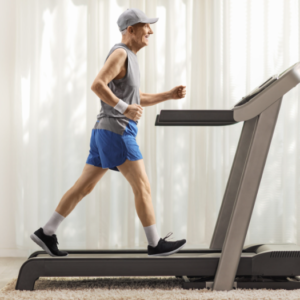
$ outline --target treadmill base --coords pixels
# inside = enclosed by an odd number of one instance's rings
[[[237,277],[234,282],[233,289],[283,289],[287,290],[300,289],[300,282],[296,279],[291,278],[287,277],[253,277],[255,278],[247,277]],[[184,280],[192,280],[188,282],[187,281],[182,284],[183,289],[202,289],[206,288],[209,289],[213,289],[213,278],[206,278],[188,277],[184,276]]]

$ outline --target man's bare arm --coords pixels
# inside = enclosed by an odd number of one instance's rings
[[[122,67],[124,64],[127,57],[127,54],[125,50],[121,48],[118,48],[109,56],[104,65],[96,77],[91,87],[92,91],[102,100],[109,105],[113,107],[116,106],[119,101],[119,98],[115,96],[108,86],[108,83],[114,79],[121,71]]]
[[[155,94],[150,94],[142,93],[140,90],[140,102],[141,106],[151,106],[167,100],[173,99],[175,100],[184,98],[186,94],[186,86],[181,85],[173,88],[169,91],[161,93]]]
[[[108,86],[108,83],[114,79],[121,71],[122,67],[126,61],[127,55],[126,51],[124,49],[118,48],[109,56],[104,65],[96,77],[91,87],[91,88],[99,98],[109,105],[115,107],[121,99],[115,96]],[[141,118],[143,109],[140,105],[134,104],[129,105],[123,114],[128,118],[135,121],[139,120]]]
[[[143,108],[144,107],[155,105],[164,101],[170,100],[171,98],[170,92],[166,92],[155,94],[150,94],[142,93],[140,90],[140,104]]]

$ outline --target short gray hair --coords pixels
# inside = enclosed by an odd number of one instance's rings
[[[127,31],[127,29],[128,27],[122,31],[121,32],[122,35],[125,35]],[[129,25],[132,27],[135,27],[138,23],[137,23],[133,25]]]
[[[121,34],[124,35],[125,35],[127,31],[127,27],[125,30],[121,31]]]

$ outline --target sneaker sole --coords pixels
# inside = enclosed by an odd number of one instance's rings
[[[65,256],[58,256],[54,255],[46,245],[40,238],[39,240],[39,237],[34,234],[31,234],[30,237],[33,241],[37,244],[51,256],[54,257],[64,257],[68,256],[68,254]]]
[[[184,247],[186,243],[184,244],[180,247],[175,250],[174,250],[170,252],[158,254],[150,255],[148,254],[149,257],[158,256],[167,256],[173,254],[177,252]]]

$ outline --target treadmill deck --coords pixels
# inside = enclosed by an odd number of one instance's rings
[[[199,250],[194,252],[187,250],[168,256],[149,257],[146,251],[123,251],[98,251],[80,251],[83,253],[77,253],[73,250],[68,251],[69,255],[65,257],[51,257],[43,251],[39,251],[35,253],[24,263],[20,269],[18,280],[16,285],[16,289],[25,290],[33,290],[35,281],[40,277],[75,277],[120,276],[213,276],[215,274],[221,254],[210,251],[199,253]],[[239,275],[244,275],[251,274],[252,270],[251,265],[252,259],[255,253],[242,253],[242,255],[237,273]]]
[[[166,260],[173,259],[189,259],[194,258],[192,259],[199,258],[215,258],[219,259],[222,253],[191,253],[193,254],[187,253],[176,253],[170,256],[163,256],[149,257],[147,253],[126,253],[112,254],[106,253],[102,254],[98,253],[80,254],[70,254],[65,257],[52,257],[45,253],[39,254],[35,257],[30,259],[67,259],[162,259]],[[257,253],[242,253],[242,258],[252,257]]]

